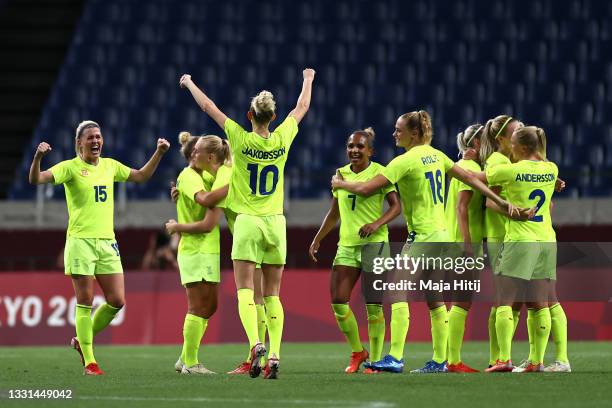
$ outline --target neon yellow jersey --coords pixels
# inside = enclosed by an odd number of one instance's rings
[[[216,190],[225,186],[229,184],[230,182],[232,171],[232,167],[224,165],[218,169],[216,176],[212,185],[211,190]],[[223,208],[229,230],[233,235],[233,228],[237,215],[237,214],[228,208],[226,204],[227,196],[217,204],[217,207]]]
[[[529,221],[517,221],[509,219],[506,230],[505,241],[546,241],[553,242],[554,233],[550,213],[550,205],[558,173],[558,167],[552,162],[522,160],[517,163],[494,166],[486,171],[487,179],[495,185],[501,185],[507,191],[508,199],[513,205],[525,208],[537,207],[538,209],[534,218]]]
[[[401,201],[403,212],[409,231],[419,234],[426,234],[447,229],[444,214],[445,180],[445,173],[455,164],[444,153],[428,145],[420,145],[412,148],[405,153],[393,159],[382,173],[392,184],[396,184]]]
[[[486,208],[485,211],[485,237],[490,238],[495,238],[502,240],[506,233],[506,224],[509,218],[490,209]],[[511,164],[510,159],[504,155],[498,152],[493,152],[485,162],[484,169],[486,171],[498,165],[507,164]],[[507,194],[503,187],[499,195],[502,199],[507,199]],[[496,186],[496,184],[491,184],[491,180],[487,180],[490,187]]]
[[[343,189],[334,190],[333,195],[338,201],[341,223],[338,244],[344,246],[353,246],[362,245],[371,242],[388,242],[388,230],[387,225],[382,226],[373,234],[366,238],[359,237],[359,231],[362,226],[374,222],[382,216],[384,209],[384,201],[387,194],[396,190],[394,186],[390,185],[378,191],[374,194],[368,197],[353,194]],[[350,164],[338,169],[345,180],[348,181],[365,182],[382,173],[385,167],[372,161],[367,168],[358,173],[352,172]]]
[[[271,133],[268,138],[264,138],[253,132],[248,132],[230,118],[225,121],[224,130],[230,142],[234,160],[233,168],[227,200],[227,206],[236,213],[263,216],[283,214],[284,182],[284,169],[290,147],[298,131],[298,127],[295,118],[289,116]]]
[[[179,197],[177,203],[177,214],[179,223],[191,223],[203,220],[207,210],[195,201],[195,195],[200,191],[211,191],[206,187],[203,176],[190,167],[185,167],[177,178],[177,183],[176,187],[179,192]],[[189,255],[201,253],[220,253],[220,236],[218,224],[210,233],[181,233],[181,238],[178,248],[178,252],[185,255]]]
[[[131,169],[116,160],[109,158],[100,158],[97,165],[90,165],[77,156],[73,159],[60,162],[49,169],[53,176],[54,184],[64,184],[69,220],[67,232],[67,237],[85,238],[114,239],[114,182],[124,182],[128,179]]]
[[[463,242],[463,237],[461,233],[457,216],[457,212],[458,196],[461,191],[472,191],[472,197],[468,205],[468,216],[470,236],[472,243],[478,243],[482,241],[483,237],[484,212],[483,209],[483,195],[477,190],[455,178],[452,178],[449,184],[445,212],[447,226],[449,237],[451,242]],[[481,172],[480,164],[472,160],[462,160],[456,163],[461,168],[475,172]]]

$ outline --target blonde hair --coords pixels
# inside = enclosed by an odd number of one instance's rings
[[[206,153],[213,154],[217,162],[217,163],[221,163],[227,166],[232,166],[232,158],[230,145],[228,140],[219,137],[215,135],[206,135],[200,137],[203,148]]]
[[[499,146],[498,138],[504,135],[509,124],[519,120],[508,115],[500,115],[492,119],[488,120],[482,132],[480,152],[479,153],[482,161],[484,164],[491,154],[498,150]]]
[[[78,144],[78,141],[86,129],[95,128],[96,128],[100,129],[100,125],[96,122],[91,120],[86,120],[81,122],[80,122],[76,129],[75,136],[75,150],[76,154],[80,156],[80,152]]]
[[[426,144],[430,144],[432,140],[433,134],[433,130],[430,116],[427,112],[423,110],[419,110],[403,114],[400,118],[404,119],[406,123],[406,129],[413,131],[417,131],[418,135],[419,141]]]
[[[480,139],[482,134],[483,126],[479,124],[474,124],[469,126],[462,132],[457,135],[457,145],[460,152],[463,152],[469,148],[471,143],[474,139]]]
[[[181,146],[181,153],[188,163],[191,159],[191,156],[197,142],[200,137],[198,136],[192,136],[190,132],[186,131],[180,131],[178,138],[179,143]]]
[[[375,132],[373,128],[371,127],[367,127],[366,129],[354,131],[351,135],[362,136],[366,138],[367,142],[369,148],[373,150],[374,148]]]
[[[519,129],[515,131],[516,137],[519,144],[526,147],[531,154],[536,153],[542,156],[542,151],[544,151],[544,155],[540,158],[545,161],[546,137],[544,130],[541,128],[533,126],[528,126]]]
[[[272,119],[275,113],[276,105],[273,94],[266,90],[262,90],[259,94],[252,98],[250,106],[250,110],[253,114],[253,118],[257,123],[264,124],[269,123]]]

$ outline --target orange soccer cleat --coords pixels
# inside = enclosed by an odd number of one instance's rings
[[[90,363],[89,365],[85,366],[84,371],[84,375],[92,375],[94,376],[99,375],[103,375],[104,373],[100,368],[97,363]]]
[[[355,373],[359,371],[360,365],[368,359],[369,355],[368,350],[364,349],[360,352],[353,352],[350,359],[349,364],[345,369],[345,373]]]
[[[251,366],[249,362],[246,361],[241,363],[233,370],[228,372],[227,374],[248,374]]]
[[[462,362],[457,363],[459,364],[449,364],[448,367],[448,372],[459,373],[475,373],[480,371],[467,365]]]
[[[512,361],[510,360],[505,361],[497,360],[495,365],[491,366],[484,371],[489,373],[493,372],[512,372],[513,368]]]

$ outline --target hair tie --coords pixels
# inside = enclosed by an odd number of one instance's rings
[[[505,122],[497,133],[494,139],[496,140],[501,134],[503,130],[506,126],[513,118],[510,116]]]
[[[475,133],[470,137],[466,143],[466,146],[469,147],[471,142],[474,138],[474,137],[485,127],[481,125]]]

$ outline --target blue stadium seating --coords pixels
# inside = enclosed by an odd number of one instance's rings
[[[612,111],[612,49],[608,44],[612,35],[612,3],[598,0],[471,0],[443,1],[359,0],[330,2],[316,0],[285,2],[278,0],[185,0],[177,3],[166,0],[133,1],[115,0],[92,0],[87,3],[65,61],[31,141],[31,150],[43,139],[56,147],[44,165],[73,156],[74,127],[84,118],[100,121],[105,139],[105,154],[139,167],[153,151],[157,137],[168,137],[175,146],[149,184],[127,188],[129,199],[167,197],[167,183],[185,165],[174,143],[179,131],[221,134],[221,130],[197,107],[188,93],[178,88],[179,75],[188,72],[229,116],[245,125],[249,98],[262,89],[274,91],[280,119],[292,108],[299,92],[302,68],[312,65],[317,71],[313,102],[286,165],[290,196],[303,198],[328,196],[330,174],[346,162],[344,143],[352,130],[372,125],[378,133],[376,161],[387,163],[397,152],[390,137],[398,115],[417,108],[430,110],[434,123],[434,144],[456,158],[455,134],[466,126],[503,113],[515,115],[527,123],[545,127],[548,139],[548,157],[559,164],[562,177],[569,183],[563,196],[606,195],[612,188],[612,133],[606,114]],[[32,154],[26,152],[9,196],[13,198],[32,198],[35,193],[25,178]]]

